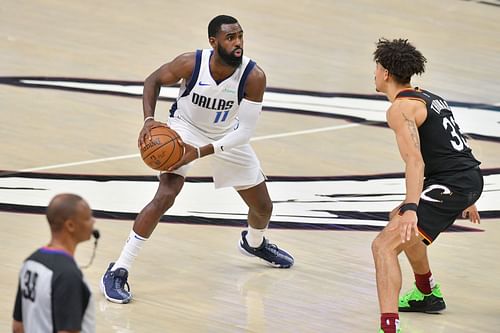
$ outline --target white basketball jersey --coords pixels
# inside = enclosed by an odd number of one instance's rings
[[[170,113],[171,117],[179,118],[198,129],[210,138],[215,139],[220,137],[232,130],[237,126],[237,118],[239,105],[244,96],[245,82],[255,63],[247,57],[243,56],[242,63],[234,72],[231,76],[221,82],[216,82],[213,78],[210,71],[210,59],[214,50],[208,49],[196,51],[196,59],[195,66],[191,78],[187,81],[183,79],[177,100],[172,106]]]

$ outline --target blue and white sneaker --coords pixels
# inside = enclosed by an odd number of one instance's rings
[[[254,248],[249,245],[246,239],[247,232],[249,231],[245,230],[241,232],[241,238],[238,244],[241,253],[248,256],[257,257],[265,261],[270,265],[274,267],[281,268],[290,268],[294,263],[294,258],[290,254],[283,250],[278,248],[275,244],[270,244],[265,237],[262,244],[258,248]]]
[[[129,286],[127,281],[128,277],[128,273],[127,269],[123,268],[118,268],[112,271],[111,270],[115,262],[109,264],[108,268],[102,278],[100,285],[101,289],[107,300],[111,302],[118,303],[122,304],[130,302],[132,297]],[[125,290],[125,284],[128,290]]]

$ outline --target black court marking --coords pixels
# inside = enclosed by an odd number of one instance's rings
[[[268,111],[310,115],[340,119],[369,126],[378,126],[387,127],[385,118],[376,120],[364,118],[357,110],[372,111],[379,111],[378,109],[368,110],[365,105],[361,106],[356,104],[355,100],[369,100],[379,102],[388,101],[384,96],[372,94],[331,93],[275,88],[266,88],[266,93],[272,93],[281,95],[280,100],[273,101],[276,106],[264,105],[264,110]],[[126,81],[80,78],[28,76],[7,76],[0,78],[0,84],[10,85],[19,87],[51,89],[67,91],[120,96],[126,97],[141,98],[143,81]],[[310,99],[323,98],[325,103],[332,102],[327,99],[336,98],[352,99],[351,104],[340,103],[331,108],[338,111],[325,112],[320,110],[315,110],[313,106],[316,101],[311,101],[312,105],[308,106],[300,105],[296,109],[286,103],[279,103],[285,100],[287,95],[295,96],[300,95]],[[492,121],[486,121],[480,126],[475,126],[473,130],[464,132],[474,139],[487,141],[500,142],[500,128],[492,127]],[[500,112],[500,106],[481,103],[474,103],[450,101],[448,103],[451,107]],[[174,101],[178,95],[172,94],[168,97],[160,96],[158,100]],[[481,121],[480,117],[474,117],[473,121]],[[328,107],[329,103],[322,105]],[[179,86],[173,86],[176,90]],[[458,111],[454,110],[455,116]]]
[[[332,223],[328,224],[302,223],[292,223],[276,221],[271,221],[268,228],[275,229],[304,230],[325,230],[348,231],[379,231],[383,229],[383,226],[363,225],[365,224],[345,225]],[[230,219],[188,216],[190,217],[165,215],[160,220],[161,223],[183,224],[194,225],[227,226],[236,227],[247,227],[247,222],[246,218],[240,219]],[[0,211],[15,213],[20,213],[39,214],[44,215],[46,211],[46,207],[6,204],[0,203]],[[97,210],[93,210],[93,216],[97,218],[116,220],[134,220],[137,214],[118,212]],[[483,232],[484,230],[475,228],[457,225],[453,225],[445,232]],[[355,218],[360,216],[359,212],[351,212],[348,218]],[[376,214],[380,216],[380,220],[387,220],[381,216],[387,216],[388,212],[383,214]],[[500,217],[500,211],[496,211],[494,215]]]
[[[380,230],[386,225],[388,213],[405,197],[401,189],[405,182],[401,175],[387,174],[325,177],[269,177],[268,185],[275,208],[270,224],[270,228],[324,230],[345,230],[368,231]],[[0,211],[26,213],[44,214],[48,201],[61,188],[82,195],[90,202],[96,217],[110,219],[133,220],[144,204],[153,196],[158,181],[156,177],[144,176],[111,176],[34,173],[25,172],[0,176]],[[215,191],[210,178],[189,177],[176,203],[185,208],[176,210],[174,205],[168,215],[161,217],[161,222],[203,225],[246,226],[246,208],[234,191]],[[500,169],[485,169],[485,190],[481,199],[483,208],[480,212],[483,218],[500,218],[500,213],[497,203],[500,197]],[[448,231],[480,231],[472,227],[454,226]],[[20,188],[25,192],[13,199]],[[235,209],[235,203],[240,203],[242,207]],[[187,192],[186,196],[182,198],[183,192]],[[113,196],[102,193],[114,193]],[[33,186],[22,186],[27,183]]]
[[[404,197],[403,189],[379,192],[377,182],[392,179],[390,187],[405,176],[401,173],[390,174],[317,177],[299,177],[277,176],[269,177],[269,188],[285,186],[296,191],[278,191],[290,195],[279,198],[272,195],[277,211],[271,221],[271,227],[282,228],[327,230],[379,230],[384,227],[388,212]],[[384,96],[346,93],[330,93],[274,88],[267,88],[266,93],[274,94],[273,106],[265,106],[266,110],[271,111],[339,118],[358,123],[377,126],[386,126],[385,121],[370,119],[358,114],[364,111],[384,113],[379,104],[387,100]],[[81,175],[18,172],[14,171],[0,171],[0,210],[12,212],[44,213],[46,202],[31,204],[10,200],[14,191],[24,191],[33,197],[40,193],[53,194],[54,190],[50,181],[66,181],[65,188],[80,188],[82,182],[109,186],[117,182],[157,185],[157,176],[129,176]],[[0,77],[0,84],[31,88],[38,88],[139,98],[142,94],[142,82],[58,77]],[[194,210],[187,210],[177,214],[173,213],[161,218],[161,222],[196,224],[245,226],[246,222],[246,212],[221,210],[216,212],[207,207],[194,207]],[[500,218],[500,212],[496,207],[500,190],[498,177],[500,169],[483,170],[484,176],[492,176],[490,183],[485,186],[485,198],[487,208],[481,211],[483,218]],[[219,192],[213,193],[205,186],[212,181],[211,177],[189,177],[185,183],[196,187],[201,197],[193,202],[199,202],[208,197],[217,197]],[[96,217],[131,220],[135,218],[137,212],[100,209],[94,209]],[[476,109],[471,111],[500,111],[500,106],[477,103],[449,102],[451,106]],[[280,103],[286,103],[286,98],[291,95],[300,95],[301,99],[310,99],[294,108],[289,105],[281,107]],[[500,142],[500,138],[494,130],[495,135],[487,135],[479,129],[477,133],[469,133],[473,138]],[[174,101],[177,95],[172,91],[167,91],[167,95],[159,98],[168,101]],[[454,226],[449,231],[478,231],[478,229]],[[48,181],[47,188],[30,186],[38,180]],[[340,103],[329,105],[330,98],[346,98]],[[315,110],[318,103],[326,109],[332,106],[333,112]],[[92,200],[107,207],[102,199],[91,197]],[[355,102],[364,100],[374,101],[377,105]],[[353,184],[359,188],[353,190],[349,189]],[[15,178],[16,185],[9,183]],[[148,194],[146,198],[151,198],[153,194]]]

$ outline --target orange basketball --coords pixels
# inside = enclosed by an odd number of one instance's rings
[[[163,126],[152,127],[150,131],[151,135],[151,140],[146,140],[145,145],[140,148],[141,157],[146,164],[153,169],[161,171],[165,171],[180,160],[184,153],[184,144],[181,138],[173,129]]]

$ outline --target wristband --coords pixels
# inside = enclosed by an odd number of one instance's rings
[[[154,116],[149,116],[144,119],[144,124],[149,120],[154,120]]]
[[[197,158],[199,159],[201,156],[201,152],[199,147],[196,147],[197,153]]]
[[[399,215],[403,215],[405,211],[411,210],[417,212],[418,206],[416,203],[406,203],[402,205],[399,210]]]

